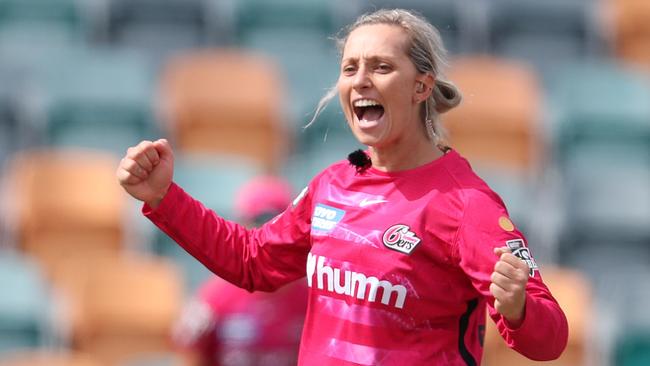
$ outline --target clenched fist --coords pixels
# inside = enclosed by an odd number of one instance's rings
[[[173,165],[174,161],[172,149],[167,140],[162,139],[153,142],[149,141],[142,141],[137,146],[131,147],[127,150],[125,157],[121,160],[116,172],[117,179],[124,189],[132,196],[137,199],[145,202],[154,208],[157,207],[165,195],[172,181],[173,173]]]
[[[524,315],[526,296],[526,285],[528,281],[529,273],[529,268],[526,263],[512,254],[509,248],[505,247],[495,248],[494,253],[500,257],[494,267],[494,271],[491,276],[491,284],[489,288],[491,293],[495,299],[494,305],[496,310],[505,317],[512,326],[518,326],[523,319]]]

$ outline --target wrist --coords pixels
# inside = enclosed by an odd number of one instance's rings
[[[155,209],[160,206],[169,189],[171,182],[164,190],[163,192],[149,199],[145,200],[146,204],[153,209]]]
[[[525,302],[524,302],[519,311],[512,313],[513,314],[504,315],[504,319],[509,328],[514,329],[519,328],[522,324],[524,322],[525,314]]]

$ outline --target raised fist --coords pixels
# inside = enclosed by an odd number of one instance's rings
[[[174,161],[173,152],[167,140],[160,139],[153,142],[149,141],[142,141],[137,145],[128,149],[126,154],[120,162],[116,172],[117,179],[124,189],[132,196],[137,199],[145,202],[154,208],[157,207],[165,195],[172,181],[173,175],[173,165]]]

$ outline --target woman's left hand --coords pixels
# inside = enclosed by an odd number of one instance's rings
[[[520,325],[523,320],[524,316],[526,297],[526,285],[528,281],[529,273],[528,265],[523,261],[512,254],[509,248],[505,247],[495,248],[494,253],[500,257],[494,267],[494,271],[491,276],[491,284],[489,288],[495,299],[494,305],[497,312],[503,315],[511,326],[516,327]]]

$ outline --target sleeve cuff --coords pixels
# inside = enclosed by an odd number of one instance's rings
[[[534,307],[535,303],[531,296],[526,292],[526,299],[524,311],[524,315],[522,320],[517,326],[513,326],[504,316],[503,319],[503,323],[506,329],[514,334],[524,332],[522,333],[527,333],[527,328],[531,327],[531,323],[529,314],[531,313],[531,306]]]
[[[141,211],[144,216],[150,218],[159,214],[173,210],[174,205],[178,201],[176,197],[182,191],[176,183],[172,182],[169,187],[167,192],[161,201],[159,205],[155,209],[150,206],[146,203],[143,204]]]

